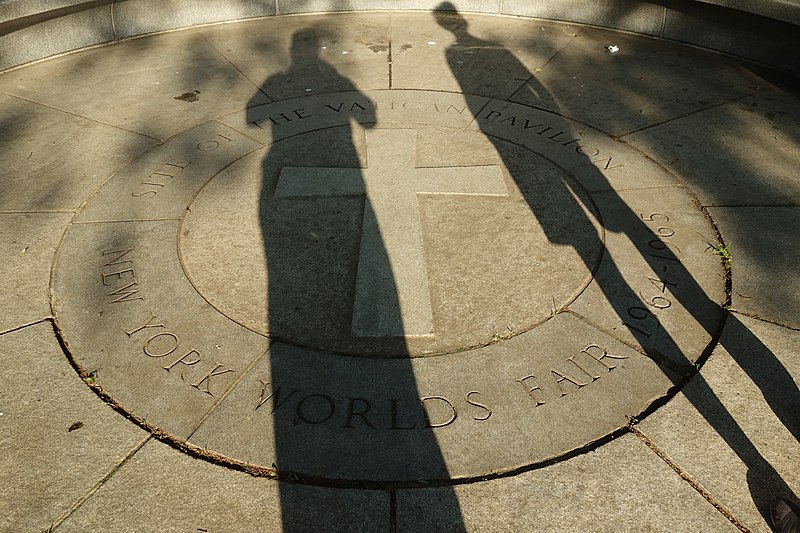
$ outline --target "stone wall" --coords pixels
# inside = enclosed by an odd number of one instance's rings
[[[360,10],[434,10],[440,4],[439,0],[207,0],[201,2],[185,0],[0,0],[0,70],[9,68],[64,52],[149,33],[203,24],[266,16]],[[454,7],[464,12],[530,17],[566,21],[619,29],[712,49],[775,67],[797,75],[800,71],[800,0],[453,0]]]

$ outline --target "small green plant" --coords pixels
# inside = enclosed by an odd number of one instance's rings
[[[492,342],[495,343],[505,339],[511,338],[513,335],[513,330],[511,326],[507,325],[505,326],[508,333],[501,333],[497,331],[493,332]]]
[[[727,269],[730,269],[731,261],[731,256],[730,252],[724,244],[720,243],[709,243],[709,249],[715,253],[722,259],[724,267]]]
[[[552,299],[552,304],[550,308],[550,318],[552,318],[556,316],[562,312],[564,308],[563,307],[557,307],[555,301],[554,296]]]

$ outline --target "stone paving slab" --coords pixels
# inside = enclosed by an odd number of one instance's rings
[[[182,217],[196,190],[231,162],[259,147],[257,142],[215,121],[211,121],[179,134],[150,151],[116,174],[101,187],[89,200],[76,218],[76,222],[103,222],[169,219],[177,220]]]
[[[198,32],[177,32],[126,41],[107,48],[101,48],[53,59],[45,64],[33,65],[22,71],[11,71],[0,80],[0,90],[56,108],[158,139],[165,139],[181,131],[222,114],[244,108],[256,89],[237,69]],[[49,81],[57,79],[71,90],[54,92]],[[269,101],[266,97],[257,94],[255,104]],[[86,100],[87,93],[93,94],[92,99]],[[184,100],[175,99],[187,94]],[[189,93],[196,92],[195,100]]]
[[[389,88],[391,64],[389,58],[390,15],[386,14],[331,14],[322,19],[302,16],[260,19],[231,26],[225,25],[211,27],[203,31],[204,38],[235,65],[249,80],[271,99],[280,100],[292,97],[307,96],[340,91]],[[261,103],[255,96],[250,105]]]
[[[682,187],[666,187],[654,189],[639,189],[615,193],[602,193],[595,196],[606,230],[606,244],[607,254],[588,289],[569,308],[657,359],[663,358],[681,372],[688,372],[717,334],[722,318],[725,299],[725,277],[720,267],[721,259],[710,247],[717,242],[714,231],[701,212],[693,208],[693,200]]]
[[[326,531],[357,532],[389,531],[389,494],[384,491],[337,489],[279,483],[273,480],[255,477],[193,458],[152,439],[143,449],[123,465],[109,482],[103,485],[95,495],[73,513],[58,527],[58,531],[180,532],[189,531],[227,532],[246,531],[308,531],[321,528]]]
[[[431,20],[419,24],[419,16],[398,14],[392,16],[393,33],[392,88],[423,89],[457,91],[469,94],[507,99],[513,94],[539,69],[574,39],[578,28],[542,21],[519,21],[525,30],[511,38],[505,30],[507,26],[507,19],[464,15],[452,15],[441,13],[436,18],[438,25]],[[420,69],[418,65],[428,65],[433,68]],[[539,40],[531,40],[531,35],[538,36]]]
[[[733,286],[732,297],[733,310],[800,330],[800,281],[797,275],[797,266],[800,262],[800,247],[797,240],[789,233],[773,230],[777,228],[800,228],[800,207],[752,207],[709,208],[709,211],[718,223],[721,230],[726,237],[726,245],[732,257],[731,266],[735,282]]]
[[[20,98],[0,93],[0,139],[5,167],[2,191],[0,193],[0,212],[24,212],[70,210],[76,209],[92,191],[119,168],[147,149],[155,145],[155,140]],[[78,160],[70,156],[78,151],[84,156]]]
[[[408,360],[394,359],[383,361],[346,358],[273,344],[268,355],[227,399],[223,401],[190,439],[196,445],[239,460],[267,466],[275,462],[280,468],[309,477],[330,477],[336,479],[403,482],[443,478],[468,478],[512,470],[526,464],[540,462],[584,445],[616,429],[666,391],[678,378],[629,348],[596,331],[565,313],[535,331],[474,352]],[[554,346],[556,339],[564,339],[569,331],[574,340]],[[568,419],[574,422],[563,426],[546,421]],[[587,349],[584,338],[596,342]]]
[[[800,429],[798,381],[800,374],[797,355],[800,341],[800,333],[736,314],[729,320],[718,347],[701,371],[669,404],[642,422],[638,428],[681,469],[696,481],[751,531],[771,531],[764,518],[770,500],[778,496],[793,498],[800,492],[800,445],[797,440]]]
[[[703,205],[716,206],[759,205],[796,205],[800,182],[792,171],[797,165],[797,140],[800,136],[800,114],[796,98],[775,89],[769,89],[769,83],[762,81],[758,83],[760,93],[699,112],[625,136],[623,140],[650,154],[660,163],[682,178],[686,184],[694,190]],[[688,131],[694,132],[697,141],[692,142],[685,136]]]
[[[72,225],[60,250],[58,264],[81,265],[77,268],[58,268],[54,281],[54,311],[65,342],[80,370],[94,377],[97,385],[119,403],[137,406],[131,409],[142,422],[161,428],[178,438],[187,438],[211,408],[253,361],[267,351],[267,340],[240,327],[208,307],[182,275],[174,245],[177,223],[172,221],[128,222]]]
[[[84,496],[149,436],[101,401],[76,374],[64,357],[50,323],[45,322],[0,336],[0,351],[3,355],[3,371],[0,375],[0,475],[0,529],[7,531],[43,531]]]
[[[539,153],[544,153],[554,162],[569,172],[589,191],[601,191],[611,189],[621,190],[651,187],[661,187],[678,183],[677,179],[642,153],[598,130],[556,114],[533,107],[494,98],[485,106],[469,105],[476,119],[470,128],[520,144]],[[531,78],[527,86],[535,86],[540,84]]]
[[[41,320],[51,315],[48,287],[53,254],[58,243],[58,237],[65,229],[70,217],[68,213],[32,213],[30,214],[0,214],[0,248],[2,256],[0,263],[0,282],[5,289],[0,294],[0,333]]]
[[[537,74],[538,81],[555,97],[542,99],[539,94],[522,88],[511,100],[556,111],[613,135],[621,135],[674,118],[757,92],[760,80],[736,63],[712,54],[705,55],[692,51],[692,62],[686,62],[688,49],[678,46],[594,28],[585,28],[571,45],[563,50]],[[617,44],[620,52],[610,53],[604,47]],[[677,77],[671,74],[680,68],[681,75]]]
[[[626,435],[590,453],[569,459],[561,463],[511,477],[454,487],[459,504],[458,508],[448,504],[451,498],[447,489],[400,490],[397,496],[397,531],[477,531],[510,532],[526,529],[563,532],[580,531],[640,531],[669,532],[673,531],[732,532],[738,530],[698,494],[689,488],[673,470],[650,452],[642,442],[632,435]]]

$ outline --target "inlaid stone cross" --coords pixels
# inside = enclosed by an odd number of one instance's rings
[[[501,169],[498,165],[483,166],[415,168],[416,129],[378,129],[366,131],[367,167],[362,169],[347,168],[283,167],[275,192],[275,197],[311,197],[367,194],[364,214],[351,333],[355,336],[368,337],[433,335],[433,322],[418,210],[417,194],[479,195],[506,196],[507,190]]]

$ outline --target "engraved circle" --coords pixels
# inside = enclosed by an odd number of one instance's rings
[[[208,302],[225,315],[253,331],[302,346],[368,357],[419,356],[462,351],[513,337],[544,322],[575,299],[588,284],[602,254],[603,234],[590,198],[570,175],[541,155],[481,132],[419,124],[356,126],[326,128],[279,141],[234,163],[203,188],[188,210],[182,226],[180,245],[182,262],[188,278]]]
[[[52,306],[59,335],[81,375],[143,426],[216,461],[273,474],[270,464],[303,477],[384,483],[475,478],[557,458],[605,438],[675,388],[715,339],[722,315],[724,270],[708,245],[718,235],[693,198],[671,174],[622,142],[553,114],[517,104],[446,93],[395,90],[329,94],[268,104],[188,129],[142,155],[91,194],[64,234],[52,272]],[[376,321],[399,335],[358,339],[335,332],[353,330],[359,270],[391,271],[362,285],[377,288],[389,310],[420,310],[420,300],[400,304],[411,281],[395,269],[392,253],[412,249],[399,264],[421,263],[425,273],[434,335],[417,334],[426,321]],[[388,233],[399,226],[403,239],[419,229],[421,247],[398,245]],[[319,346],[370,357],[319,357]],[[403,218],[390,210],[412,198],[414,216]],[[371,217],[380,240],[364,238]],[[364,120],[372,100],[381,120]],[[410,175],[403,187],[384,189],[386,175],[393,184]],[[447,341],[434,344],[442,322]]]

